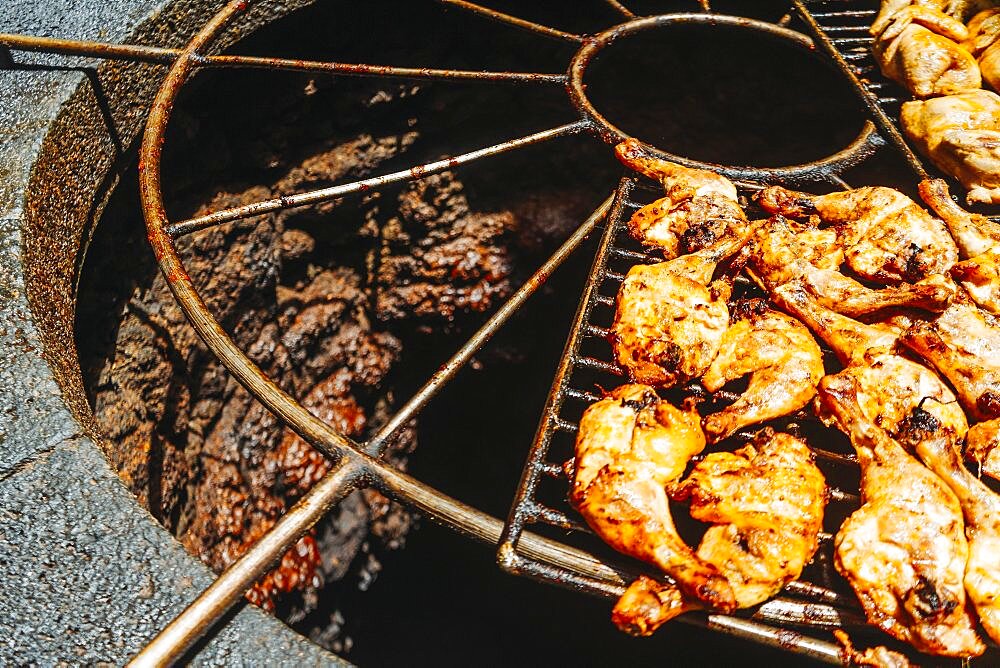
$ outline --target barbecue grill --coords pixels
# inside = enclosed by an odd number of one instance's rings
[[[464,0],[439,0],[449,9],[578,46],[571,62],[554,64],[562,73],[456,70],[308,61],[216,54],[230,21],[249,8],[246,0],[232,0],[184,47],[177,49],[0,35],[0,44],[12,49],[171,64],[152,104],[140,150],[140,189],[150,244],[175,297],[202,339],[233,375],[268,408],[333,462],[330,473],[136,656],[136,665],[150,665],[178,658],[218,621],[275,562],[336,503],[356,488],[372,487],[466,536],[498,547],[498,562],[504,570],[599,596],[618,597],[640,569],[601,546],[565,503],[566,481],[561,463],[571,456],[576,423],[585,406],[598,399],[597,391],[623,382],[605,341],[617,288],[631,264],[656,261],[624,233],[624,223],[635,209],[652,200],[656,190],[627,174],[597,209],[369,441],[357,444],[314,416],[264,374],[218,324],[193,285],[175,248],[176,239],[229,221],[358,194],[393,183],[407,181],[568,135],[589,134],[611,146],[630,137],[597,109],[587,95],[587,66],[617,41],[647,31],[678,25],[722,26],[785,42],[836,67],[854,88],[870,116],[855,139],[839,151],[810,163],[772,168],[706,163],[668,152],[668,148],[643,144],[648,152],[690,166],[712,169],[736,181],[744,198],[765,183],[829,189],[849,187],[844,174],[881,152],[892,152],[905,161],[915,181],[928,173],[895,126],[903,93],[881,78],[869,54],[867,27],[875,13],[874,4],[849,0],[793,1],[786,16],[776,24],[713,12],[707,2],[688,11],[640,18],[618,0],[605,0],[623,22],[593,36],[579,35],[495,11]],[[196,69],[239,67],[322,74],[565,87],[574,121],[508,141],[381,176],[172,221],[164,213],[159,155],[175,99]],[[394,437],[456,374],[569,256],[598,231],[602,238],[507,521],[498,520],[451,498],[379,461]],[[860,632],[868,627],[849,590],[835,582],[828,560],[834,526],[830,526],[809,577],[787,586],[781,596],[739,616],[687,614],[681,620],[832,663],[842,662],[841,648],[829,640],[829,630],[844,628]],[[849,448],[813,448],[831,481],[851,480],[854,458]],[[839,518],[859,502],[850,489],[833,488],[829,515]],[[809,429],[807,415],[792,415],[785,423],[789,429]]]

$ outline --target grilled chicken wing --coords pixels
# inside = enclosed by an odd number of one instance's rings
[[[947,184],[941,180],[928,180],[920,184],[921,196],[947,224],[957,243],[962,260],[951,268],[950,273],[955,278],[978,305],[994,314],[1000,314],[1000,227],[983,216],[965,211],[952,200]]]
[[[955,177],[968,189],[967,202],[1000,203],[1000,96],[990,91],[977,90],[923,101],[912,101],[903,103],[900,118],[904,132],[919,150],[945,172]]]
[[[735,608],[735,600],[731,587],[715,567],[701,561],[677,534],[671,514],[665,487],[682,474],[690,458],[704,449],[705,441],[695,409],[679,409],[659,399],[652,387],[633,384],[618,387],[607,397],[588,407],[581,420],[577,438],[570,500],[598,535],[615,549],[658,567],[674,579],[686,597],[708,607],[728,611]]]
[[[873,51],[884,75],[896,81],[920,98],[941,95],[947,95],[980,88],[981,76],[977,62],[969,52],[959,44],[968,36],[967,28],[960,21],[924,4],[913,4],[887,14],[885,5],[870,30],[874,38]]]
[[[724,281],[709,283],[719,255],[702,251],[659,264],[634,266],[628,273],[617,296],[617,307],[610,337],[616,361],[625,371],[631,380],[666,387],[698,377],[706,371],[718,352],[723,336],[729,325],[729,314],[726,302],[732,287]]]
[[[837,241],[837,233],[832,229],[818,229],[796,224],[779,215],[753,228],[749,245],[749,270],[753,278],[768,292],[772,292],[780,285],[796,280],[802,280],[823,305],[845,315],[856,316],[871,313],[892,307],[910,307],[936,311],[944,310],[954,293],[954,288],[939,276],[932,276],[914,285],[906,283],[877,290],[869,288],[857,281],[842,274],[837,268],[844,262],[844,254]]]
[[[1000,90],[1000,8],[995,7],[976,13],[968,25],[968,36],[963,45],[978,61],[983,80],[990,86],[996,90]]]
[[[988,420],[1000,417],[1000,324],[997,319],[985,313],[969,302],[956,300],[948,309],[933,321],[915,321],[900,338],[901,342],[929,363],[955,387],[960,401],[971,417],[977,420]]]
[[[615,152],[622,163],[661,183],[667,195],[636,211],[627,225],[632,236],[646,245],[659,247],[667,259],[673,259],[680,252],[686,253],[706,249],[727,238],[746,234],[747,218],[739,204],[736,188],[727,178],[706,170],[689,168],[650,156],[643,151],[638,141],[631,139],[616,146]]]
[[[796,320],[771,309],[750,307],[723,335],[719,351],[702,380],[703,386],[711,392],[719,390],[728,382],[750,373],[748,388],[733,404],[705,418],[703,424],[709,442],[713,443],[746,426],[791,413],[806,405],[815,396],[815,386],[824,373],[822,353],[808,330]]]
[[[889,187],[868,187],[816,196],[773,186],[760,191],[757,201],[767,212],[796,217],[817,216],[837,231],[839,245],[844,249],[846,263],[861,277],[884,284],[913,283],[932,275],[945,273],[958,259],[957,248],[944,223],[929,214],[908,197]]]
[[[859,405],[857,381],[848,373],[827,376],[819,383],[818,406],[822,417],[849,435],[861,465],[863,505],[843,523],[835,542],[835,564],[839,572],[851,583],[871,623],[924,652],[948,656],[965,657],[980,655],[985,649],[967,609],[963,579],[969,550],[963,530],[962,511],[954,494],[939,478],[904,451]]]
[[[756,605],[776,594],[785,584],[797,578],[816,550],[826,502],[827,491],[823,475],[813,462],[812,454],[804,442],[788,434],[765,429],[758,434],[753,443],[734,452],[714,452],[696,464],[691,474],[680,486],[674,499],[690,499],[692,518],[715,524],[704,535],[697,553],[700,559],[717,567],[730,582],[740,608]]]
[[[969,552],[964,581],[966,591],[977,612],[983,627],[994,641],[1000,642],[1000,571],[997,567],[1000,556],[1000,497],[967,470],[962,462],[956,444],[955,434],[922,408],[917,407],[900,436],[901,442],[914,449],[921,461],[949,486],[959,500],[965,519],[965,533],[968,540]]]
[[[983,253],[1000,249],[1000,227],[982,215],[971,213],[961,208],[952,198],[946,182],[940,179],[924,180],[919,185],[920,196],[930,208],[945,222],[957,244],[961,259],[968,259]]]
[[[702,539],[696,556],[704,562],[713,565],[728,579],[739,607],[756,605],[777,593],[785,584],[797,578],[816,550],[826,502],[825,481],[806,444],[790,435],[764,429],[751,444],[735,452],[712,453],[695,466],[690,476],[677,489],[675,499],[690,499],[692,517],[712,524]],[[641,576],[630,586],[613,610],[613,620],[619,628],[635,635],[648,635],[681,612],[700,607],[674,587]]]
[[[861,668],[918,668],[903,655],[883,646],[869,647],[862,651],[856,650],[846,632],[841,629],[835,629],[833,634],[841,645],[841,660],[843,665]]]

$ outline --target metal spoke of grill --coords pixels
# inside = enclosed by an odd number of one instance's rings
[[[498,82],[564,84],[567,79],[566,74],[400,67],[393,66],[236,55],[200,55],[192,56],[192,62],[199,67],[261,69],[345,76]],[[54,53],[63,55],[88,56],[111,60],[123,60],[167,64],[174,63],[182,50],[141,45],[127,45],[8,34],[0,33],[0,46],[22,51]]]
[[[166,229],[167,234],[175,238],[199,230],[222,223],[290,208],[318,203],[358,192],[363,192],[393,183],[418,179],[428,175],[450,169],[483,158],[507,152],[519,148],[534,145],[550,139],[576,134],[591,127],[589,121],[577,121],[572,123],[511,140],[456,156],[413,167],[382,176],[365,179],[346,184],[289,195],[219,211],[169,225]]]
[[[627,18],[632,19],[636,18],[636,14],[629,9],[617,0],[604,0],[607,4]]]
[[[499,546],[498,561],[507,570],[606,597],[619,596],[636,573],[633,567],[527,531],[525,525],[539,523],[581,536],[589,531],[576,515],[538,502],[534,494],[542,478],[566,482],[558,462],[546,460],[548,442],[557,432],[572,438],[575,421],[559,414],[564,398],[588,404],[599,399],[590,389],[569,383],[570,370],[578,368],[619,379],[618,367],[580,350],[581,339],[597,340],[607,335],[607,326],[591,321],[591,310],[613,304],[607,292],[616,290],[624,275],[607,267],[609,263],[652,261],[639,250],[621,247],[613,242],[626,212],[637,207],[635,182],[628,177],[510,299],[427,382],[366,444],[355,443],[310,413],[274,383],[231,340],[204,305],[173,246],[174,238],[223,222],[314,203],[414,179],[514,149],[587,130],[611,145],[629,137],[601,116],[586,98],[584,74],[595,54],[618,38],[653,28],[687,24],[724,24],[786,40],[810,53],[814,43],[801,34],[773,24],[710,13],[708,0],[698,0],[703,12],[640,18],[618,0],[603,1],[629,21],[588,38],[460,0],[438,0],[441,5],[579,46],[564,74],[416,68],[228,55],[208,55],[214,41],[234,17],[247,8],[246,0],[232,0],[182,49],[0,35],[0,45],[15,49],[169,64],[170,69],[152,105],[140,153],[140,189],[152,247],[173,294],[196,331],[237,380],[292,429],[334,461],[331,471],[136,657],[135,665],[156,665],[179,657],[202,635],[311,527],[350,490],[369,485],[464,535]],[[191,73],[200,68],[261,68],[335,75],[481,81],[495,83],[566,84],[579,119],[565,125],[390,174],[228,209],[171,224],[165,215],[160,179],[160,150],[175,97]],[[443,494],[378,461],[401,427],[413,418],[606,218],[607,224],[583,298],[512,512],[506,524]],[[784,595],[759,607],[749,618],[719,615],[686,616],[689,622],[829,661],[839,661],[839,647],[773,624],[787,624],[825,629],[862,623],[850,598],[819,584],[802,582],[787,586]],[[855,140],[839,152],[811,163],[769,169],[715,165],[677,156],[644,144],[648,152],[692,166],[714,169],[752,190],[762,182],[831,183],[847,187],[840,174],[875,153],[883,145],[872,123],[866,123]],[[817,456],[836,465],[852,464],[852,454],[822,451]],[[857,504],[856,495],[835,489],[833,503]],[[860,39],[851,31],[844,31],[843,39]],[[824,48],[836,49],[825,36]]]
[[[465,10],[497,22],[510,25],[541,35],[579,44],[584,41],[584,36],[560,30],[510,15],[464,0],[437,0],[443,4]]]

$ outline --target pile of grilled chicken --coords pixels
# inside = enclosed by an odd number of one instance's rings
[[[903,131],[920,151],[945,172],[957,178],[968,189],[967,202],[1000,203],[1000,95],[983,88],[983,83],[1000,92],[1000,9],[998,0],[882,0],[881,7],[870,31],[874,39],[874,53],[883,73],[902,85],[918,99],[903,104],[900,119]]]
[[[596,533],[618,550],[654,566],[668,577],[636,579],[614,608],[613,619],[621,629],[643,636],[688,609],[728,612],[763,602],[800,575],[816,551],[827,497],[826,483],[804,440],[766,423],[797,411],[808,410],[849,437],[861,470],[861,505],[841,526],[834,540],[836,570],[853,586],[871,624],[927,653],[956,657],[978,656],[986,649],[975,621],[995,641],[1000,642],[1000,497],[965,467],[963,454],[986,474],[1000,478],[1000,228],[954,204],[943,181],[920,183],[920,194],[933,214],[893,188],[869,187],[817,196],[769,186],[754,196],[769,219],[748,221],[733,184],[719,175],[647,157],[631,140],[616,147],[621,162],[662,183],[667,195],[636,212],[627,225],[633,237],[662,253],[666,261],[633,266],[621,287],[610,337],[616,362],[630,380],[587,408],[580,421],[569,498]],[[659,390],[699,382],[709,393],[748,375],[746,390],[725,409],[702,416],[693,398],[671,403]],[[696,549],[680,538],[671,515],[671,502],[688,501],[691,517],[710,525]],[[768,297],[732,300],[734,279],[745,273]],[[826,369],[817,337],[838,357],[837,369]],[[758,432],[733,451],[733,433]],[[712,445],[685,477],[690,461]]]

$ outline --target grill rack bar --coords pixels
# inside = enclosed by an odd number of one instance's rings
[[[793,7],[809,31],[815,43],[831,60],[849,82],[882,136],[890,142],[917,180],[928,179],[928,173],[922,161],[904,139],[895,120],[887,114],[886,105],[895,104],[907,98],[904,91],[900,93],[903,97],[880,97],[862,81],[858,74],[862,68],[879,86],[878,91],[885,87],[901,90],[896,84],[883,78],[871,54],[871,46],[873,39],[869,36],[850,38],[830,38],[830,28],[843,28],[842,24],[820,23],[820,18],[837,20],[874,17],[877,11],[871,8],[812,13],[808,5],[827,4],[827,0],[793,0]],[[853,0],[841,4],[860,4]],[[849,64],[849,59],[858,65]]]

